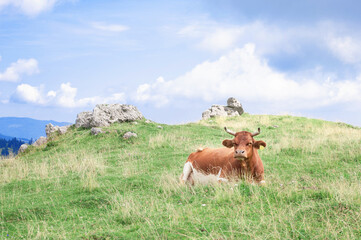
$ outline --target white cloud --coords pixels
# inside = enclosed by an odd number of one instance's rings
[[[153,102],[160,107],[159,101],[166,103],[178,97],[192,99],[202,99],[203,101],[212,102],[223,101],[231,96],[236,97],[242,100],[272,105],[276,104],[281,107],[286,111],[298,109],[308,109],[343,102],[357,102],[361,103],[361,80],[333,81],[326,79],[311,78],[295,74],[291,76],[273,69],[270,67],[265,59],[255,53],[255,44],[246,44],[242,49],[238,48],[212,62],[207,61],[195,66],[192,70],[173,80],[167,82],[163,79],[158,79],[154,84],[144,84],[139,86],[137,90],[136,100],[142,102]]]
[[[96,104],[105,103],[118,103],[125,102],[125,97],[124,93],[115,93],[110,96],[106,97],[102,97],[98,96],[78,99],[77,97],[77,88],[72,87],[70,83],[62,83],[59,90],[55,91],[53,90],[49,91],[45,94],[43,90],[45,86],[36,87],[26,84],[22,84],[18,86],[14,94],[12,95],[11,100],[15,102],[27,103],[31,103],[36,105],[51,106],[55,106],[68,108],[72,108],[88,106],[92,106]]]
[[[28,103],[39,104],[43,104],[45,103],[45,99],[42,97],[41,92],[41,87],[34,87],[30,85],[26,84],[20,84],[22,85],[18,85],[15,92],[12,97],[12,100],[18,102]]]
[[[30,59],[20,59],[16,62],[11,64],[3,73],[0,73],[0,81],[7,81],[14,82],[18,81],[21,77],[22,74],[31,75],[39,72],[37,59],[36,60],[32,58]]]
[[[260,21],[249,22],[241,25],[228,25],[210,21],[204,21],[190,24],[180,29],[177,33],[181,37],[195,40],[194,45],[200,49],[213,52],[220,52],[233,49],[251,42],[256,43],[258,53],[265,54],[283,54],[283,53],[304,55],[303,49],[307,49],[312,48],[318,51],[328,51],[343,62],[351,64],[357,64],[361,62],[361,35],[353,29],[339,23],[327,21],[317,23],[312,26],[282,26]]]
[[[361,40],[353,38],[354,37],[348,36],[344,36],[342,37],[330,37],[327,42],[329,47],[331,51],[343,61],[347,63],[356,63],[361,62]]]
[[[31,16],[35,16],[41,13],[42,12],[47,11],[53,8],[53,7],[58,0],[0,0],[0,10],[6,7],[11,6],[17,8],[23,13],[26,15]]]
[[[258,51],[262,53],[272,53],[281,51],[290,52],[294,52],[298,48],[294,44],[296,39],[297,41],[303,34],[303,38],[310,37],[308,32],[301,28],[285,29],[259,21],[252,22],[241,25],[226,25],[210,21],[194,23],[184,27],[177,32],[179,36],[180,36],[197,40],[196,46],[201,49],[215,52],[233,49],[238,46],[242,46],[250,42],[255,43],[258,47]]]
[[[92,23],[93,28],[104,31],[113,32],[121,32],[125,31],[129,29],[127,26],[116,24],[108,24],[100,22],[96,22]]]
[[[151,84],[143,84],[138,87],[136,95],[135,100],[141,102],[145,102],[149,101],[154,102],[157,107],[160,107],[168,103],[168,99],[166,95],[159,93],[161,94],[154,93],[159,89],[163,87],[161,86],[165,83],[163,77],[159,77],[156,81],[156,82],[150,85]]]
[[[232,26],[228,27],[221,27],[213,24],[209,24],[203,25],[196,23],[197,24],[190,25],[183,28],[177,33],[184,37],[189,37],[193,38],[200,39],[200,43],[197,46],[200,48],[213,51],[217,51],[232,48],[245,30],[241,27]]]

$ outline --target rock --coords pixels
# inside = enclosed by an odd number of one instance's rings
[[[98,104],[93,110],[93,112],[83,112],[78,114],[76,122],[76,127],[82,127],[86,128],[95,127],[104,127],[116,122],[125,122],[138,120],[143,118],[143,116],[138,110],[135,106],[131,105],[121,104]]]
[[[240,102],[236,99],[232,97],[230,97],[227,101],[227,107],[228,111],[237,112],[238,112],[238,115],[242,115],[244,112],[243,108]]]
[[[18,152],[21,153],[25,152],[25,151],[28,147],[30,145],[26,144],[22,144],[20,147]]]
[[[205,111],[202,113],[202,119],[209,119],[211,116],[210,117],[211,113],[211,112],[209,109]]]
[[[131,124],[136,125],[139,123],[135,121],[134,121],[132,122],[131,123]]]
[[[217,105],[212,105],[211,108],[208,109],[202,113],[202,119],[208,119],[213,117],[222,116],[238,116],[244,113],[241,103],[238,100],[232,97],[227,100],[227,106]]]
[[[158,124],[157,128],[162,129],[163,129],[163,127],[159,125]]]
[[[105,132],[100,128],[97,128],[93,127],[92,129],[91,127],[91,134],[93,135],[97,135],[103,133]]]
[[[225,108],[224,106],[225,111],[226,111],[228,116],[238,116],[240,115],[238,111],[234,108],[226,106]]]
[[[146,123],[151,123],[152,121],[147,119],[145,122]]]
[[[211,108],[202,113],[202,117],[203,119],[207,119],[212,117],[221,116],[228,116],[227,112],[224,107],[225,106],[217,105],[212,105]]]
[[[126,132],[123,136],[124,139],[128,139],[132,137],[135,137],[136,139],[137,135],[138,134],[131,132]]]
[[[64,126],[58,127],[58,131],[60,134],[61,135],[65,134],[71,126],[72,125],[67,125],[69,126]]]
[[[42,136],[40,138],[35,141],[32,145],[37,147],[43,145],[47,143],[47,138]]]
[[[52,134],[52,133],[57,132],[62,135],[65,134],[71,125],[65,126],[54,126],[50,123],[45,126],[45,131],[48,139]]]
[[[241,103],[236,99],[232,97],[230,97],[227,101],[227,106],[232,107],[242,107]]]
[[[82,127],[86,128],[90,128],[91,127],[92,113],[93,112],[87,111],[86,112],[82,112],[77,115],[76,123],[75,124],[76,128]]]

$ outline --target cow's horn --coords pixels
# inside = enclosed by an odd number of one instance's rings
[[[252,133],[252,137],[256,136],[260,134],[260,128],[258,128],[258,132]]]
[[[228,129],[226,128],[228,127],[224,127],[225,131],[230,134],[234,136],[236,135],[236,133]]]

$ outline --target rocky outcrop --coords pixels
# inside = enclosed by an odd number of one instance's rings
[[[143,118],[143,116],[138,110],[135,106],[131,105],[121,104],[98,104],[93,110],[92,112],[83,112],[78,114],[77,117],[75,126],[78,128],[81,127],[87,128],[96,127],[104,127],[108,126],[113,123],[118,122],[127,122],[132,121],[139,120]]]
[[[136,138],[137,136],[137,134],[132,132],[126,132],[123,136],[124,139],[128,139],[134,137]]]
[[[240,102],[236,99],[232,97],[227,100],[227,106],[217,105],[212,105],[211,108],[208,109],[202,113],[202,119],[208,119],[213,117],[222,116],[226,117],[227,116],[237,116],[242,115],[244,111]]]
[[[55,132],[59,133],[61,135],[65,134],[71,125],[65,126],[55,126],[50,123],[45,126],[45,130],[47,138],[48,138]]]
[[[92,116],[93,116],[92,112],[88,111],[84,112],[82,112],[77,115],[77,117],[75,125],[77,128],[82,127],[87,128],[91,128]]]
[[[101,128],[97,128],[93,127],[92,129],[91,127],[91,133],[92,135],[96,135],[100,134],[105,133]]]
[[[35,141],[32,145],[36,147],[43,145],[47,143],[47,138],[42,136],[40,138]]]
[[[25,152],[25,151],[28,147],[30,145],[26,144],[22,144],[19,149],[18,152],[21,153]]]
[[[228,111],[234,111],[238,112],[239,115],[242,115],[244,112],[243,108],[240,102],[236,99],[232,97],[230,97],[227,101],[227,107]]]

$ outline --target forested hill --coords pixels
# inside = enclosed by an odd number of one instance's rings
[[[16,138],[8,139],[6,139],[0,138],[0,155],[5,156],[7,156],[12,153],[15,155],[18,151],[21,145],[25,143],[25,142]]]

